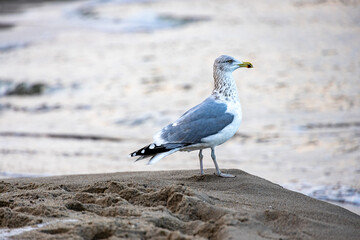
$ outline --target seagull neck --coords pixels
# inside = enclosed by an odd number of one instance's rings
[[[236,84],[232,74],[232,72],[218,71],[214,71],[213,78],[214,76],[214,87],[213,94],[215,95],[219,95],[223,97],[227,100],[232,99],[236,101],[238,100],[238,93]]]

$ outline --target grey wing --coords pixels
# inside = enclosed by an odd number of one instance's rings
[[[219,132],[233,121],[234,115],[226,112],[227,108],[227,104],[216,102],[213,98],[209,97],[204,101],[200,104],[194,107],[182,115],[178,120],[162,129],[158,134],[162,142],[167,143],[180,143],[193,144],[200,143],[203,138],[213,135]]]

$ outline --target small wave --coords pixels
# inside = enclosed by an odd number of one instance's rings
[[[321,200],[333,202],[344,203],[355,205],[360,207],[360,191],[349,186],[336,185],[334,186],[312,186],[308,184],[294,185],[296,184],[288,184],[283,186],[286,188],[295,191],[300,192],[308,196]]]
[[[206,20],[208,18],[191,16],[176,16],[169,14],[160,14],[154,11],[146,10],[141,11],[129,17],[121,18],[97,13],[96,9],[103,5],[114,6],[123,4],[138,3],[153,2],[156,0],[109,0],[105,1],[101,0],[94,0],[86,3],[75,9],[71,9],[65,12],[66,18],[83,27],[91,28],[97,30],[111,32],[153,32],[151,31],[174,28],[200,21]]]
[[[3,178],[32,178],[41,177],[45,177],[52,176],[49,174],[38,174],[22,173],[5,172],[0,172],[0,179]]]

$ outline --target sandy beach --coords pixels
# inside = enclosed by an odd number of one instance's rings
[[[223,179],[212,174],[213,169],[206,169],[207,174],[201,177],[197,171],[128,172],[124,173],[62,176],[58,177],[9,179],[0,182],[0,228],[10,228],[10,230],[0,229],[0,238],[25,239],[196,239],[348,239],[357,239],[360,235],[360,216],[339,207],[285,189],[278,185],[239,170],[230,169],[225,171],[234,174],[237,178]]]

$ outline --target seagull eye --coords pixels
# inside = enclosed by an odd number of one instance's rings
[[[233,63],[234,61],[230,59],[230,60],[225,61],[228,63]]]

